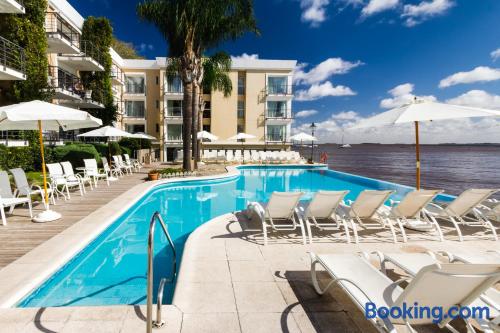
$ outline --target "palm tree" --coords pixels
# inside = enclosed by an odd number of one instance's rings
[[[203,59],[203,80],[201,84],[202,92],[198,94],[198,117],[196,126],[193,127],[194,131],[193,137],[196,137],[198,131],[202,131],[203,117],[203,113],[205,108],[205,104],[203,90],[214,91],[221,91],[226,98],[232,93],[232,83],[228,73],[231,67],[231,58],[226,52],[218,52],[213,55]],[[195,161],[200,161],[200,143],[197,139],[197,145],[194,150],[195,157]]]
[[[247,31],[253,31],[257,33],[256,23],[253,12],[252,0],[147,0],[137,5],[137,11],[140,18],[154,24],[167,41],[169,46],[169,56],[178,59],[180,69],[179,73],[183,82],[184,93],[183,106],[183,168],[191,171],[191,136],[197,124],[198,106],[198,97],[201,84],[203,80],[203,53],[207,50],[215,47],[225,41],[238,38]]]

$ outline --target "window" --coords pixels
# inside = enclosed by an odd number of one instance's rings
[[[131,101],[127,100],[129,101],[125,101],[125,117],[144,118],[145,118],[145,101]]]
[[[167,103],[167,117],[182,117],[182,100],[168,100]]]
[[[159,133],[160,129],[160,127],[158,123],[157,122],[155,128],[157,133]]]
[[[143,76],[126,76],[126,92],[130,94],[145,94],[145,77]]]
[[[182,141],[182,125],[178,124],[170,124],[172,125],[167,125],[167,141]]]
[[[289,91],[288,82],[288,78],[285,76],[271,76],[273,77],[268,77],[268,85],[267,89],[269,94],[273,94],[284,95],[292,93]]]
[[[282,125],[268,125],[267,128],[267,135],[266,137],[267,141],[283,142],[286,138],[286,126]]]
[[[287,103],[284,101],[268,101],[267,104],[267,110],[266,117],[269,118],[285,118],[287,115]]]
[[[159,109],[160,104],[159,100],[156,100],[156,108]]]
[[[238,119],[243,119],[245,116],[245,102],[243,101],[238,101],[237,108],[237,115]]]
[[[159,78],[157,75],[155,79],[156,81],[156,85],[159,85]]]
[[[206,101],[203,113],[203,118],[207,119],[210,118],[211,118],[211,103],[210,101]]]
[[[239,72],[238,75],[238,95],[245,95],[245,73],[243,72]]]
[[[237,127],[237,133],[241,133],[244,132],[245,128],[244,130],[244,125],[240,124],[238,124]]]
[[[129,132],[130,133],[136,133],[140,132],[144,133],[145,131],[145,125],[131,124],[125,124],[125,131]]]
[[[183,88],[182,81],[180,77],[181,76],[168,75],[167,78],[167,92],[170,93],[183,93]]]
[[[203,125],[203,130],[209,132],[211,131],[211,126],[209,125]]]

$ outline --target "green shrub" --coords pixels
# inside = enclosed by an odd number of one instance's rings
[[[99,143],[92,143],[92,144],[100,155],[106,157],[108,156],[108,146],[107,144]]]
[[[27,171],[34,171],[34,155],[31,147],[7,147],[0,144],[0,169],[7,170],[13,168],[21,168]]]
[[[72,163],[73,167],[79,167],[84,166],[83,159],[95,159],[100,163],[100,156],[96,149],[93,145],[89,144],[72,144],[70,145],[58,146],[52,149],[52,153],[54,162],[68,161]]]
[[[110,148],[110,154],[111,156],[116,155],[120,155],[122,154],[122,150],[120,146],[117,142],[112,142],[109,144]]]
[[[129,148],[124,146],[120,146],[122,153],[123,154],[129,154],[127,155],[132,156],[132,150]]]
[[[122,138],[119,142],[120,146],[124,147],[128,147],[129,149],[133,151],[141,149],[147,149],[151,148],[151,141],[149,140],[140,139],[132,138]]]

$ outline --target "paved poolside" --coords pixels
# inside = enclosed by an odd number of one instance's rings
[[[332,288],[330,293],[318,298],[310,283],[308,250],[318,253],[356,253],[360,251],[415,252],[435,250],[482,252],[500,248],[499,243],[489,240],[466,241],[462,243],[448,240],[444,242],[421,240],[395,244],[383,239],[360,244],[346,244],[344,240],[334,239],[330,233],[322,233],[313,244],[303,246],[296,232],[271,233],[269,246],[262,246],[262,234],[259,224],[250,221],[241,213],[223,215],[201,226],[193,232],[186,244],[173,303],[162,307],[167,326],[154,332],[197,332],[244,332],[376,332],[355,305],[337,288]],[[145,328],[145,308],[137,306],[110,306],[106,307],[83,307],[10,309],[0,309],[0,332],[143,332]],[[137,196],[137,188],[146,191],[149,185],[144,183],[116,198],[113,202],[97,211],[106,211],[110,215],[109,211],[123,204],[123,200],[131,200],[132,195]],[[101,226],[102,221],[90,221],[88,217],[80,221],[86,225],[86,232]],[[28,254],[19,260],[17,266],[26,265],[36,259]],[[417,329],[421,332],[440,332],[434,325]],[[454,235],[450,228],[445,228],[445,237],[451,239]],[[43,248],[39,259],[44,259],[42,265],[49,265],[50,258],[43,258]],[[2,288],[7,281],[0,281],[0,293],[5,294]],[[78,236],[75,231],[68,236]],[[9,270],[15,263],[2,270]],[[406,328],[400,328],[400,332],[406,332]],[[30,254],[38,254],[36,249]],[[465,230],[469,233],[476,230]]]

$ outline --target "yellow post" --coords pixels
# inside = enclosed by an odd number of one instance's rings
[[[40,147],[42,160],[42,169],[43,177],[44,197],[45,201],[48,207],[49,203],[49,200],[47,186],[47,179],[45,166],[44,151],[43,139],[42,130],[42,124],[41,120],[38,120],[39,136]]]
[[[420,159],[419,140],[419,125],[418,121],[415,121],[415,126],[416,146],[416,189],[419,190],[420,188]]]

